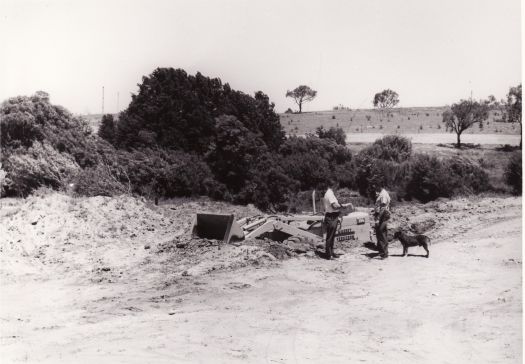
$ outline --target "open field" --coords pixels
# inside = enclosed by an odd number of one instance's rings
[[[375,133],[380,134],[403,134],[424,135],[441,133],[450,136],[444,137],[455,140],[455,134],[446,133],[442,118],[442,112],[446,109],[443,107],[422,107],[418,108],[399,108],[394,110],[391,117],[387,118],[385,114],[373,109],[360,109],[349,111],[345,110],[305,112],[301,114],[280,114],[280,120],[287,134],[296,135],[303,135],[307,133],[314,133],[317,127],[322,126],[326,128],[335,127],[342,127],[349,136],[349,142],[355,141],[351,138],[361,138],[355,134]],[[477,125],[464,132],[466,142],[475,142],[467,140],[469,134],[492,134],[500,136],[505,144],[507,135],[512,135],[508,144],[519,143],[519,125],[512,123],[506,123],[495,121],[501,119],[501,113],[492,111],[482,130]],[[89,123],[94,131],[98,130],[102,114],[97,114],[82,115]],[[118,118],[118,114],[113,114],[114,118]],[[364,143],[370,140],[359,140]],[[489,141],[485,144],[495,144]]]
[[[442,114],[445,109],[444,107],[420,107],[416,108],[399,108],[392,110],[392,116],[388,118],[386,114],[376,110],[370,109],[307,112],[300,114],[280,114],[282,124],[288,134],[303,135],[307,133],[314,133],[317,127],[322,126],[326,128],[335,127],[340,127],[349,134],[362,133],[375,133],[390,134],[399,133],[403,134],[436,133],[445,133],[445,126],[442,120]],[[506,123],[495,121],[501,119],[501,113],[492,111],[482,130],[477,126],[467,130],[465,134],[508,134],[519,135],[519,125],[512,123]]]
[[[443,200],[425,205],[415,204],[397,206],[394,212],[395,224],[407,224],[423,217],[435,220],[434,228],[427,232],[432,240],[429,259],[422,258],[420,248],[411,248],[409,257],[398,257],[402,250],[398,243],[391,242],[391,257],[384,261],[371,258],[373,251],[359,244],[335,245],[345,255],[334,261],[326,261],[309,252],[283,260],[276,259],[255,243],[223,246],[220,251],[212,241],[195,241],[184,248],[175,248],[176,237],[187,233],[192,213],[199,210],[232,211],[240,215],[257,213],[253,208],[199,200],[155,207],[129,197],[105,198],[77,198],[53,193],[26,199],[5,199],[0,210],[3,222],[0,233],[2,294],[0,298],[1,337],[0,356],[7,363],[186,363],[203,362],[226,363],[272,363],[276,362],[325,363],[522,363],[521,198],[482,198]]]

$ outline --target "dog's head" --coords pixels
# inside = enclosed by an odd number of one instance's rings
[[[402,235],[402,231],[401,229],[397,229],[394,233],[393,238],[395,239],[399,239]]]

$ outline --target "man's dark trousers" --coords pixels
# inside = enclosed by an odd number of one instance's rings
[[[378,245],[378,249],[381,256],[388,257],[388,251],[387,230],[387,221],[385,220],[379,222],[377,227],[376,230],[376,234]]]
[[[381,211],[378,224],[376,228],[376,235],[378,244],[378,248],[379,252],[382,257],[388,257],[388,252],[387,229],[387,222],[390,218],[390,212],[386,209]]]
[[[339,212],[332,212],[327,214],[326,212],[324,222],[326,230],[326,240],[325,251],[327,259],[331,259],[331,257],[335,256],[334,251],[334,243],[336,231],[337,231]]]

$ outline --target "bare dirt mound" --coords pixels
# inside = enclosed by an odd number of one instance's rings
[[[162,271],[166,274],[196,274],[223,269],[228,269],[275,260],[267,251],[250,241],[244,247],[229,245],[218,249],[218,241],[188,239],[194,212],[200,211],[225,212],[234,213],[238,218],[262,213],[252,206],[236,206],[204,199],[165,205],[158,207],[148,204],[143,200],[127,196],[113,197],[74,198],[60,193],[45,193],[24,199],[4,199],[1,211],[3,223],[0,227],[1,273],[5,280],[15,275],[32,275],[39,280],[63,274],[93,281],[111,281]]]
[[[422,258],[421,248],[410,248],[408,257],[400,258],[401,249],[397,242],[392,242],[388,260],[368,259],[369,248],[359,245],[335,246],[347,252],[336,261],[328,261],[296,252],[270,241],[254,241],[218,247],[218,241],[181,239],[190,227],[193,212],[202,210],[251,215],[261,213],[250,207],[239,207],[202,200],[155,207],[131,197],[74,199],[60,194],[48,194],[27,199],[2,201],[0,234],[2,294],[0,298],[0,357],[7,362],[54,363],[89,362],[129,363],[218,362],[285,362],[464,363],[521,363],[522,290],[521,285],[521,198],[480,198],[443,200],[428,204],[403,204],[394,208],[392,224],[423,231],[433,239],[429,259]],[[286,261],[276,260],[280,254]]]

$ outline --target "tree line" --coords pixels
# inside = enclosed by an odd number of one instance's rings
[[[104,115],[97,133],[93,133],[85,120],[50,102],[49,95],[42,91],[30,96],[18,96],[4,101],[0,108],[1,156],[0,181],[3,196],[25,196],[41,186],[62,190],[70,190],[79,195],[88,196],[130,193],[150,198],[201,195],[241,204],[252,203],[265,210],[288,210],[293,207],[291,202],[300,191],[307,191],[329,183],[359,191],[368,197],[375,184],[384,184],[404,198],[431,199],[464,191],[478,192],[491,189],[485,172],[477,165],[465,162],[460,169],[457,163],[428,160],[412,154],[410,142],[402,137],[385,137],[355,156],[345,145],[346,133],[340,128],[318,128],[315,133],[304,137],[286,137],[273,103],[261,90],[251,95],[235,90],[217,78],[210,78],[201,74],[189,75],[183,69],[159,68],[144,78],[127,108],[116,117]],[[454,176],[454,184],[445,184],[442,176]],[[467,170],[470,179],[464,177],[462,170]],[[435,169],[424,169],[431,164]]]

